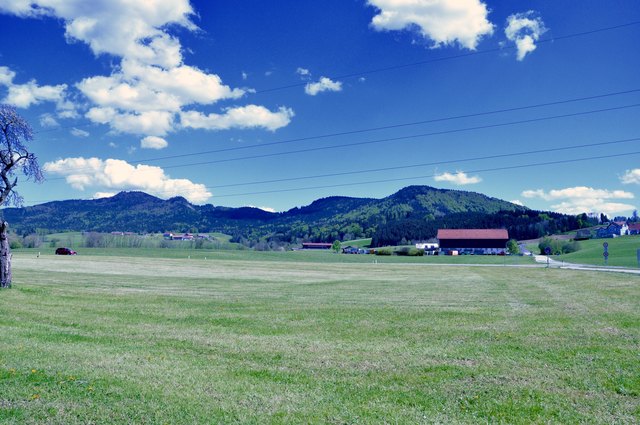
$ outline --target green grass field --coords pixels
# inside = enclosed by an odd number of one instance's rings
[[[372,256],[332,255],[328,253],[263,253],[223,252],[204,258],[163,258],[168,251],[156,250],[154,256],[133,256],[95,250],[73,257],[35,256],[33,250],[14,253],[14,289],[0,291],[0,423],[16,424],[155,423],[359,423],[637,423],[640,419],[640,276],[538,268],[476,267],[431,264],[398,257],[372,265]]]
[[[536,263],[532,257],[522,256],[474,256],[470,255],[458,256],[424,256],[420,257],[363,255],[339,254],[329,250],[311,250],[276,252],[272,251],[232,250],[184,249],[160,248],[81,248],[77,248],[79,256],[113,256],[163,258],[191,260],[245,260],[250,261],[259,260],[285,262],[342,263],[402,263],[463,265],[468,264],[501,265],[532,265]],[[55,248],[34,248],[14,250],[12,251],[21,255],[34,256],[40,254],[45,256],[54,254]]]
[[[603,248],[603,242],[609,243],[608,250],[609,254],[608,261],[608,265],[613,266],[634,267],[638,267],[637,252],[640,248],[640,236],[634,235],[608,239],[596,239],[580,241],[580,250],[574,253],[562,255],[564,261],[585,264],[604,265]]]

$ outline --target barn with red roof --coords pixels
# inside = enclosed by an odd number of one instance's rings
[[[439,229],[437,235],[439,242],[440,252],[444,254],[465,254],[482,255],[493,254],[504,255],[506,252],[506,244],[509,239],[508,231],[505,229]]]

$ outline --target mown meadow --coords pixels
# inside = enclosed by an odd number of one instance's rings
[[[162,251],[136,256],[96,250],[75,257],[37,256],[32,250],[14,253],[14,288],[0,292],[0,422],[9,424],[162,423],[570,423],[637,423],[640,419],[640,276],[539,268],[450,266],[403,259],[374,263],[374,256],[343,256],[324,253],[296,254],[238,252],[187,258]],[[359,258],[342,263],[344,257]]]

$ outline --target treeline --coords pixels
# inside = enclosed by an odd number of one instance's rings
[[[577,216],[566,215],[558,213],[529,210],[525,211],[502,211],[492,214],[475,213],[473,212],[452,214],[431,220],[406,219],[390,222],[380,226],[372,237],[372,246],[377,247],[389,245],[396,245],[404,241],[428,240],[436,237],[438,229],[471,228],[504,228],[508,230],[510,238],[519,240],[534,239],[544,236],[592,226],[598,224],[597,219],[591,219],[585,214]]]

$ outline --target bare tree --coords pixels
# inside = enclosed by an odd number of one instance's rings
[[[21,171],[28,178],[40,183],[43,179],[43,174],[35,155],[27,150],[26,143],[33,139],[33,132],[31,126],[18,114],[14,108],[8,105],[0,105],[0,206],[6,204],[18,206],[22,204],[23,198],[14,190],[18,182],[17,171]],[[12,276],[11,269],[11,256],[7,233],[8,225],[7,221],[1,220],[0,227],[0,288],[11,287]]]

